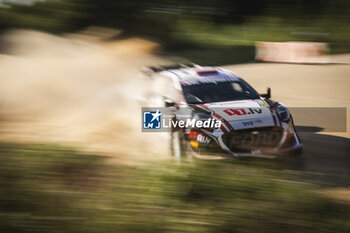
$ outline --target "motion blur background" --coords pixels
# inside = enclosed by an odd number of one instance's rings
[[[318,1],[288,0],[284,1],[272,0],[209,0],[183,1],[177,0],[171,1],[159,0],[149,1],[135,0],[131,1],[123,0],[119,1],[107,0],[50,0],[46,1],[32,0],[1,0],[2,6],[0,13],[0,29],[22,28],[33,29],[55,33],[75,32],[91,25],[116,28],[123,31],[124,36],[141,36],[158,42],[163,46],[162,54],[184,56],[195,62],[199,63],[220,65],[225,64],[248,62],[254,59],[254,47],[256,41],[307,41],[330,42],[331,53],[339,53],[348,52],[350,48],[348,27],[349,19],[350,3],[345,0],[322,0]]]
[[[180,164],[176,163],[169,154],[169,138],[165,133],[141,134],[140,109],[148,103],[147,95],[158,91],[139,75],[140,67],[179,61],[190,61],[204,65],[217,65],[235,71],[261,92],[269,85],[272,89],[272,97],[291,107],[350,107],[349,81],[350,69],[350,2],[345,0],[208,0],[204,1],[78,0],[0,0],[0,232],[278,232],[350,232],[350,155],[349,126],[345,132],[326,132],[318,125],[299,126],[304,144],[304,154],[299,158],[250,159],[223,161],[184,161]],[[256,42],[317,42],[327,46],[327,54],[321,54],[321,62],[303,63],[265,63],[256,61]],[[339,121],[336,115],[329,122]]]

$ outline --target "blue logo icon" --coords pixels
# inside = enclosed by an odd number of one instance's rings
[[[144,111],[143,114],[143,128],[146,129],[160,129],[161,127],[161,113],[158,109],[157,111]]]

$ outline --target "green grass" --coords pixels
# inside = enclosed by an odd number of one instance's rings
[[[258,164],[247,161],[222,162],[218,161],[196,161],[195,163],[178,165],[174,163],[161,162],[140,167],[127,166],[110,162],[108,158],[97,155],[85,154],[73,149],[55,145],[38,145],[0,144],[0,232],[85,232],[222,232],[343,232],[349,232],[350,206],[332,201],[318,194],[318,186],[300,181],[297,174],[277,169],[264,163]]]

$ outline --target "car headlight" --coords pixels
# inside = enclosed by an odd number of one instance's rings
[[[287,123],[290,121],[290,113],[288,109],[288,108],[283,105],[279,103],[278,103],[275,108],[278,115],[281,121]]]

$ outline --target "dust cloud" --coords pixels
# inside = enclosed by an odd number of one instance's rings
[[[149,88],[147,83],[139,77],[140,67],[147,65],[152,65],[163,62],[151,53],[159,48],[157,44],[142,39],[134,38],[123,40],[109,40],[105,38],[115,32],[106,31],[95,33],[59,36],[33,31],[16,30],[7,33],[2,36],[2,51],[0,58],[0,140],[11,142],[40,142],[61,143],[81,147],[85,149],[119,157],[148,158],[163,156],[168,152],[167,136],[141,133],[141,110],[144,94]]]

